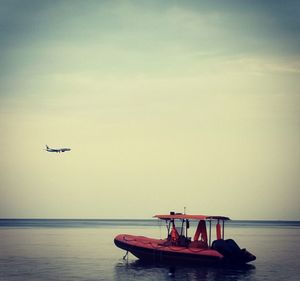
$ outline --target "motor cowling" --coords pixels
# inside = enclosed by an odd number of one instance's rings
[[[220,253],[224,256],[225,260],[230,260],[228,261],[239,263],[243,263],[252,261],[256,259],[257,258],[245,249],[241,249],[236,242],[232,239],[222,240],[224,239],[218,239],[220,240],[215,240],[212,244],[212,248]]]

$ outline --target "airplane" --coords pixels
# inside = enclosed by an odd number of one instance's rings
[[[46,149],[44,149],[48,152],[54,152],[59,153],[67,151],[71,151],[71,149],[69,148],[58,148],[60,149],[49,148],[47,144],[46,146]]]

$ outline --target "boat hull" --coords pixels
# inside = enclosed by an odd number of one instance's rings
[[[223,259],[223,255],[218,252],[214,250],[208,249],[200,249],[184,247],[174,246],[164,246],[165,240],[158,240],[145,237],[122,234],[120,234],[113,240],[116,246],[131,253],[138,258],[144,261],[159,263],[167,262],[185,264],[217,264],[221,263]]]
[[[235,249],[235,253],[209,248],[201,248],[185,246],[176,246],[170,245],[166,240],[147,238],[149,237],[121,234],[116,236],[114,240],[115,245],[120,248],[131,253],[141,260],[150,262],[159,263],[167,262],[185,264],[212,264],[216,265],[221,264],[244,264],[257,259],[252,254],[245,250]],[[226,245],[226,241],[222,240]],[[223,249],[221,246],[219,249]]]

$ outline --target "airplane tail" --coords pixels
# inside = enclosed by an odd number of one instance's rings
[[[46,145],[46,149],[49,149],[48,145]]]

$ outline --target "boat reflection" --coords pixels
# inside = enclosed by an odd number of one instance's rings
[[[189,266],[160,264],[158,265],[152,263],[148,263],[140,260],[131,261],[130,260],[121,262],[115,265],[115,280],[138,280],[142,281],[151,280],[185,280],[194,281],[198,280],[215,281],[219,280],[226,281],[235,281],[250,280],[252,275],[255,273],[255,266],[250,264],[235,266]]]

